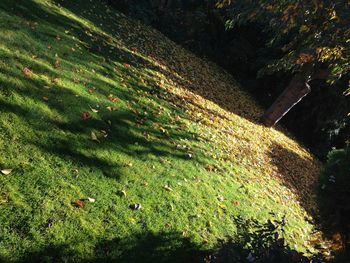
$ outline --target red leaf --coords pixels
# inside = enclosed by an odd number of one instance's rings
[[[76,200],[72,202],[72,205],[76,207],[77,208],[84,208],[85,207],[85,203],[83,201],[79,200]]]
[[[88,112],[83,112],[82,114],[82,118],[84,121],[89,119],[90,116]]]

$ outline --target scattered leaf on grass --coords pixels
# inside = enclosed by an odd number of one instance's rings
[[[91,140],[93,141],[100,142],[98,139],[96,134],[94,133],[96,132],[91,131]]]
[[[49,98],[44,96],[43,99],[43,100],[47,102],[48,100],[49,102]]]
[[[79,200],[76,200],[72,202],[72,205],[76,207],[77,208],[84,208],[85,207],[85,203],[83,201]]]
[[[93,198],[88,198],[88,201],[91,203],[95,203],[96,200]]]
[[[111,93],[108,97],[108,98],[111,102],[115,103],[119,100],[116,98],[115,98]]]
[[[92,112],[97,113],[100,111],[96,109],[95,109],[90,106],[89,106]]]
[[[29,68],[25,67],[22,71],[22,73],[25,75],[23,76],[30,77],[34,74],[33,73]]]
[[[122,197],[126,197],[127,195],[126,191],[125,190],[122,190],[118,191],[118,196]]]
[[[208,165],[206,168],[207,171],[212,172],[216,170],[215,166],[213,165]]]
[[[164,189],[168,191],[173,191],[173,189],[167,185],[166,186],[165,184]]]
[[[9,175],[12,171],[12,169],[4,169],[0,171],[2,172],[1,173],[5,175]]]
[[[224,210],[228,209],[227,208],[226,205],[222,204],[219,204],[219,208],[220,208]]]
[[[82,115],[81,116],[84,121],[89,119],[90,115],[88,112],[82,112]]]
[[[58,59],[56,59],[54,63],[54,68],[56,68],[56,69],[60,67],[61,63],[62,62]]]
[[[129,206],[131,208],[129,209],[136,210],[140,210],[142,208],[141,204],[133,204]]]

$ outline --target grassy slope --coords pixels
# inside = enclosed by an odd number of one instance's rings
[[[194,56],[176,45],[154,30],[128,19],[97,1],[23,1],[1,0],[0,5],[0,132],[0,169],[13,168],[11,175],[0,175],[0,258],[6,260],[33,259],[37,256],[71,259],[121,258],[127,260],[132,253],[136,259],[144,260],[167,254],[176,262],[193,254],[192,246],[197,250],[214,248],[219,238],[234,236],[236,228],[232,219],[239,215],[245,218],[255,217],[263,222],[274,212],[278,218],[287,215],[286,241],[300,251],[305,251],[313,229],[307,212],[312,208],[312,187],[319,169],[317,161],[296,142],[282,131],[261,127],[255,123],[262,111],[250,98],[239,89],[238,84],[221,69]],[[87,203],[84,209],[74,208],[72,200],[89,197],[96,198],[96,203]],[[143,209],[133,212],[128,205],[141,202]],[[23,68],[28,68],[34,73],[27,77],[23,72]],[[83,121],[81,112],[89,112],[90,118]],[[91,132],[95,132],[99,142],[91,140]],[[118,101],[113,102],[110,95]]]

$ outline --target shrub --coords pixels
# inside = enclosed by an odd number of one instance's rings
[[[326,231],[331,235],[341,235],[342,240],[345,242],[349,241],[350,227],[350,149],[350,145],[346,149],[340,150],[335,150],[330,153],[328,157],[328,161],[320,178],[319,185],[319,196],[320,212]]]

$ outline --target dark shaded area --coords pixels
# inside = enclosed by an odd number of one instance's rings
[[[299,197],[299,201],[310,215],[317,216],[317,209],[311,204],[314,204],[313,199],[313,195],[314,187],[317,181],[316,174],[315,172],[315,178],[309,178],[308,175],[301,174],[299,171],[304,167],[309,165],[309,160],[304,159],[296,153],[276,143],[274,143],[271,148],[270,153],[270,157],[274,165],[278,168],[278,172],[272,175],[281,178],[284,183],[287,187],[289,189]],[[310,167],[310,169],[318,169],[315,165],[314,167]],[[284,202],[288,202],[288,198],[286,197]]]
[[[95,248],[95,252],[93,257],[76,255],[69,249],[73,246],[69,244],[53,245],[48,245],[39,251],[34,251],[26,254],[22,260],[25,262],[89,262],[93,263],[98,262],[162,262],[225,263],[246,262],[269,263],[294,263],[325,262],[325,259],[320,255],[309,258],[285,245],[284,240],[279,233],[283,234],[284,220],[274,220],[261,224],[256,219],[248,219],[236,218],[235,221],[238,227],[238,234],[236,240],[220,241],[216,249],[210,250],[206,249],[201,245],[193,243],[190,239],[177,232],[143,233],[138,235],[120,239],[102,240],[97,241]]]
[[[350,141],[350,119],[347,115],[350,109],[350,99],[343,95],[344,87],[349,80],[349,77],[345,77],[332,87],[326,84],[316,80],[311,83],[312,90],[310,94],[295,107],[283,118],[281,123],[284,125],[296,135],[321,159],[325,161],[329,151],[335,148],[340,149],[345,147],[346,143]]]
[[[121,239],[101,240],[96,243],[94,256],[92,258],[74,255],[69,249],[72,245],[49,245],[40,251],[36,251],[29,253],[23,258],[23,262],[89,262],[93,263],[102,262],[185,262],[202,262],[206,252],[200,248],[200,246],[191,242],[188,238],[183,237],[181,233],[172,232],[168,233],[146,233]]]
[[[318,200],[320,211],[320,217],[321,215],[320,223],[328,238],[333,239],[335,242],[334,246],[342,253],[344,258],[350,259],[350,178],[350,148],[348,147],[347,149],[334,151],[329,155],[329,158],[325,168],[320,178],[318,188]]]

